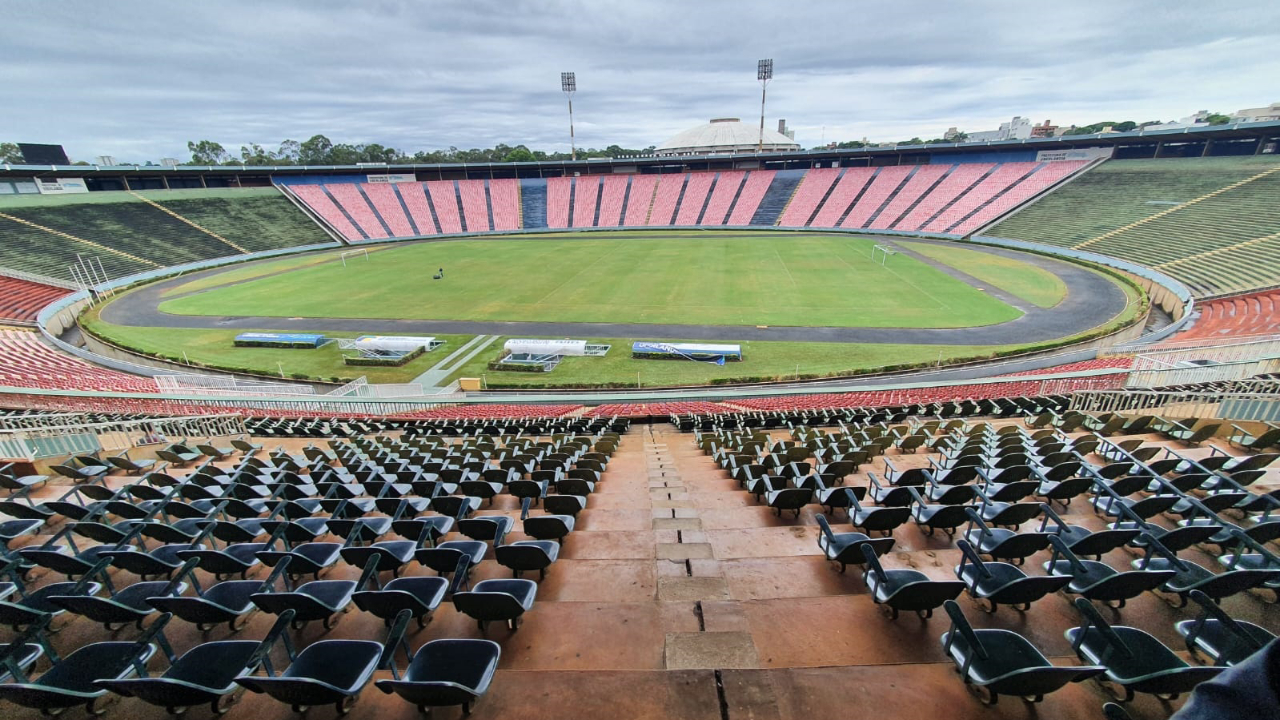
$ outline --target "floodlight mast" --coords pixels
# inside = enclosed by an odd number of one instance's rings
[[[769,82],[773,77],[773,59],[762,59],[758,61],[758,80],[761,84],[762,88],[761,114],[759,132],[758,153],[762,153],[763,149],[763,136],[765,112],[766,89]]]
[[[573,118],[572,97],[576,90],[576,81],[575,72],[561,72],[562,90],[565,94],[568,100],[570,137],[571,145],[571,159],[576,161],[576,150],[574,133]]]

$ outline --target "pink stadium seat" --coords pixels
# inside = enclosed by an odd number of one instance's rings
[[[485,192],[485,180],[460,180],[457,181],[467,232],[485,232],[492,229],[489,220],[489,212]]]
[[[869,227],[876,229],[890,229],[897,220],[930,188],[951,169],[951,165],[941,164],[918,166],[915,172],[884,209],[870,222]]]
[[[758,208],[761,201],[771,185],[777,171],[772,170],[755,170],[750,171],[737,200],[733,206],[726,224],[732,226],[744,226],[749,225]]]
[[[439,181],[428,181],[426,185],[439,223],[441,232],[446,234],[462,232],[462,228],[456,188],[453,180],[443,180]]]
[[[951,172],[908,213],[906,217],[897,222],[892,229],[907,231],[919,231],[935,215],[943,208],[980,179],[996,165],[989,163],[964,163],[953,166]]]
[[[416,234],[410,224],[393,184],[385,183],[365,183],[361,185],[369,200],[390,229],[393,237],[410,237]]]
[[[880,168],[878,173],[842,222],[840,227],[849,228],[865,227],[868,221],[903,183],[908,174],[913,170],[914,166],[891,166]]]
[[[697,225],[715,178],[715,173],[709,172],[698,172],[689,174],[683,197],[680,201],[680,207],[677,213],[674,224],[680,226]]]
[[[520,185],[516,178],[489,180],[489,193],[491,202],[494,226],[493,230],[502,231],[515,230],[521,228]]]
[[[633,175],[631,180],[626,199],[625,215],[622,225],[630,227],[638,227],[646,225],[652,205],[659,176],[653,175]]]
[[[325,188],[351,217],[369,239],[380,239],[388,237],[387,232],[356,183],[326,183]]]
[[[842,171],[838,168],[816,168],[808,171],[795,191],[788,205],[778,220],[777,225],[785,227],[798,227],[805,226],[819,204]]]
[[[702,218],[699,224],[706,226],[713,226],[723,225],[728,214],[730,206],[738,192],[747,173],[740,171],[726,171],[719,174]]]
[[[1069,176],[1087,164],[1083,161],[1065,161],[1046,163],[1032,174],[1009,188],[984,207],[954,228],[952,232],[959,235],[965,235],[987,225],[1006,213]]]
[[[598,216],[598,227],[616,227],[620,224],[622,210],[628,187],[630,176],[626,175],[609,175],[603,177],[600,205]]]
[[[687,176],[686,174],[661,175],[647,223],[650,226],[667,226],[672,224],[673,219],[679,197]]]
[[[569,228],[569,204],[572,187],[573,178],[569,177],[547,178],[547,224],[549,228]]]
[[[581,176],[574,179],[573,227],[594,227],[596,210],[600,189],[601,180],[600,176]]]
[[[365,239],[364,235],[350,222],[321,186],[297,184],[288,186],[290,190],[311,209],[349,241],[359,241]]]
[[[1021,179],[1037,167],[1037,163],[1031,162],[1002,163],[994,171],[947,208],[925,227],[924,231],[941,233],[952,232],[951,228],[956,225],[968,215]]]
[[[858,167],[846,169],[830,194],[810,223],[810,227],[835,227],[866,185],[868,181],[876,172],[875,168]]]
[[[433,235],[439,232],[432,215],[425,193],[424,183],[419,182],[399,183],[393,185],[394,189],[400,196],[410,213],[412,220],[420,235]]]

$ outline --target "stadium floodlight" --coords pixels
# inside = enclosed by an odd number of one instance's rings
[[[763,137],[765,110],[766,87],[768,83],[773,77],[773,59],[762,59],[758,61],[758,70],[757,77],[762,87],[761,117],[759,130],[758,153],[762,152],[763,148]]]
[[[576,161],[576,151],[573,122],[573,116],[572,97],[576,90],[576,77],[575,72],[562,72],[561,76],[562,90],[565,94],[568,100],[570,137],[571,145],[571,159]]]

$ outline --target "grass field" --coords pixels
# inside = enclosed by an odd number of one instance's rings
[[[950,266],[1039,307],[1046,308],[1055,306],[1067,296],[1067,287],[1061,279],[1052,273],[1039,267],[1014,259],[951,245],[947,246],[929,243],[901,242],[902,246]]]
[[[829,377],[856,371],[870,371],[888,366],[926,364],[989,356],[996,351],[1009,349],[1002,346],[943,346],[762,341],[741,343],[744,357],[743,362],[727,362],[723,365],[685,360],[640,360],[631,358],[631,338],[596,338],[588,342],[612,345],[605,357],[567,357],[550,373],[493,372],[486,366],[501,354],[502,343],[509,338],[503,337],[447,377],[448,382],[463,377],[483,378],[489,387],[582,386],[615,385],[629,387],[700,385],[724,382],[784,381],[798,378]]]
[[[260,262],[203,277],[169,288],[161,293],[161,297],[172,297],[198,291],[205,290],[247,280],[254,279],[285,271],[330,262],[336,262],[341,265],[340,255],[347,249],[314,252],[267,262]]]
[[[172,314],[306,317],[400,318],[452,320],[890,327],[970,327],[1005,322],[1021,315],[1018,310],[913,258],[901,254],[890,257],[886,266],[870,262],[873,240],[838,235],[725,232],[683,237],[647,237],[641,234],[478,240],[415,244],[383,250],[344,266],[329,262],[168,300],[160,308]],[[430,275],[443,266],[446,278],[435,282]]]
[[[447,342],[445,346],[412,360],[401,367],[345,366],[342,360],[342,352],[335,342],[313,350],[234,347],[234,338],[243,330],[150,328],[119,326],[106,323],[97,318],[96,311],[81,317],[82,325],[93,334],[119,346],[139,350],[178,362],[188,361],[205,366],[278,376],[282,368],[286,377],[302,376],[325,381],[353,379],[364,375],[372,383],[395,383],[408,382],[430,368],[470,339],[472,335],[441,335],[436,337]],[[342,335],[329,334],[330,337],[354,337],[354,334]]]

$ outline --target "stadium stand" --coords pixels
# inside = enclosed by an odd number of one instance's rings
[[[806,225],[842,171],[837,168],[818,168],[807,171],[778,220],[777,225],[785,227],[801,227]]]
[[[44,343],[38,334],[24,330],[0,328],[0,382],[2,386],[40,389],[110,391],[154,393],[157,389],[154,380],[103,368],[62,353]]]
[[[968,235],[1008,212],[1087,165],[1085,161],[1063,161],[1044,164],[1032,174],[997,196],[948,232],[958,235]]]
[[[625,175],[610,175],[603,177],[598,223],[599,227],[616,227],[620,224],[623,209],[627,194],[629,177]]]
[[[667,402],[605,404],[590,409],[584,416],[589,417],[619,417],[628,418],[661,417],[673,415],[698,414],[720,414],[733,412],[733,408],[721,403],[702,401],[671,401]]]
[[[465,222],[465,228],[467,232],[486,232],[492,229],[489,219],[489,209],[486,197],[484,180],[458,180],[457,185]]]
[[[462,228],[457,193],[454,181],[443,180],[445,181],[428,181],[426,184],[441,232],[446,234],[462,232]]]
[[[353,183],[331,183],[323,186],[338,204],[352,219],[368,239],[382,239],[389,236],[383,224],[361,191],[360,185]]]
[[[766,194],[771,187],[776,175],[776,171],[770,170],[754,170],[749,172],[747,177],[730,212],[727,224],[731,226],[745,226],[751,224]]]
[[[633,175],[631,179],[626,201],[625,214],[623,225],[637,227],[646,225],[655,195],[659,176],[653,175]]]
[[[707,172],[689,174],[674,222],[678,226],[688,226],[697,225],[716,177],[716,173]]]
[[[597,203],[600,194],[601,176],[585,176],[574,179],[574,198],[572,227],[594,227]]]
[[[289,189],[322,219],[335,229],[344,238],[349,241],[358,241],[366,238],[334,202],[322,187],[314,185],[296,185]]]
[[[952,166],[939,164],[919,166],[904,186],[894,195],[892,199],[868,226],[875,229],[891,229],[896,221],[913,206],[950,170]]]
[[[507,231],[519,229],[521,225],[520,185],[518,180],[509,178],[507,179],[496,179],[488,181],[489,185],[490,204],[492,209],[493,229],[499,231]]]
[[[140,192],[142,196],[194,223],[252,252],[329,242],[333,239],[301,212],[276,188],[260,188],[156,191]]]
[[[178,264],[234,255],[244,252],[332,241],[319,227],[274,188],[259,188],[250,190],[156,191],[134,194],[122,192],[64,196],[7,198],[0,201],[0,266],[59,279],[73,280],[69,267],[77,261],[77,255],[98,260],[111,278]]]
[[[547,225],[551,228],[565,228],[569,227],[570,198],[572,190],[573,178],[565,177],[547,179]]]
[[[668,226],[673,224],[674,215],[687,178],[687,174],[669,174],[660,176],[646,224],[650,226]]]
[[[67,294],[72,291],[64,288],[6,276],[0,275],[0,322],[9,323],[33,323],[40,309],[54,300]]]
[[[392,186],[398,194],[408,210],[419,235],[433,235],[439,232],[426,196],[424,184],[420,182],[412,182],[410,183],[397,183]]]
[[[363,183],[361,187],[365,195],[372,204],[375,210],[390,230],[393,237],[406,237],[418,234],[413,229],[402,205],[400,198],[392,184],[384,183]]]
[[[1003,163],[981,181],[939,214],[927,225],[921,229],[931,232],[947,232],[970,214],[1023,178],[1038,166],[1034,163]]]
[[[1280,334],[1280,288],[1266,291],[1210,300],[1198,304],[1199,317],[1189,329],[1179,333],[1170,340],[1176,343],[1195,340],[1233,340],[1255,336]]]
[[[966,163],[953,166],[944,179],[936,185],[928,195],[922,198],[906,215],[894,225],[892,229],[904,231],[919,231],[945,207],[966,191],[993,169],[995,165],[991,163]]]
[[[562,418],[582,410],[583,405],[577,404],[540,405],[532,404],[494,404],[492,405],[446,406],[401,416],[406,418],[459,420],[478,419],[516,419],[539,418]]]
[[[840,224],[841,227],[849,228],[866,227],[869,221],[885,203],[898,189],[914,168],[910,166],[892,166],[880,168],[875,177]]]
[[[1133,366],[1134,358],[1127,356],[1117,356],[1076,362],[1034,370],[1006,374],[996,377],[1023,376],[1051,374],[1110,369],[1121,371],[1127,371]]]
[[[1187,283],[1199,297],[1244,291],[1275,285],[1280,267],[1280,206],[1274,200],[1280,190],[1280,161],[1267,156],[1108,161],[1015,214],[988,231],[986,235],[1034,241],[1106,254],[1151,266]]]
[[[810,226],[815,227],[836,227],[839,222],[876,172],[875,168],[847,168],[826,200],[814,216]]]
[[[713,226],[724,225],[731,206],[741,187],[746,173],[739,171],[719,172],[714,188],[708,201],[699,224],[706,226]]]

